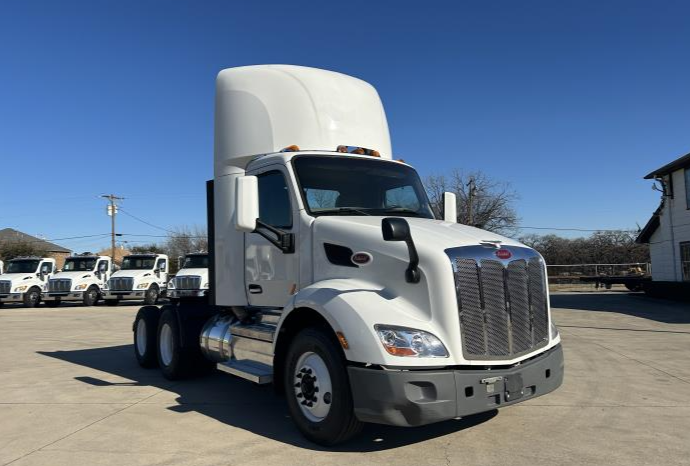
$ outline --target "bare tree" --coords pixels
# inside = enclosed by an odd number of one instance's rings
[[[452,192],[456,194],[457,200],[457,222],[467,224],[491,231],[509,235],[515,233],[519,219],[513,205],[518,198],[517,194],[508,183],[495,180],[482,172],[464,173],[456,169],[448,175],[437,175],[426,177],[425,186],[433,209],[438,218],[442,218],[443,202],[443,192]]]
[[[171,272],[176,272],[178,268],[178,258],[193,252],[208,252],[208,238],[206,228],[195,226],[182,226],[172,229],[165,243],[164,247],[171,261]]]
[[[5,241],[0,244],[0,259],[7,261],[17,257],[38,256],[40,257],[45,255],[46,251],[35,244],[35,243],[19,241]]]

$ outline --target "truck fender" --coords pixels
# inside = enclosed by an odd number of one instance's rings
[[[400,359],[388,354],[383,347],[374,329],[375,324],[396,324],[430,331],[429,323],[423,312],[417,309],[410,303],[398,297],[389,295],[380,286],[362,281],[349,279],[332,279],[315,283],[299,291],[284,309],[279,320],[274,345],[274,353],[278,358],[285,344],[282,340],[289,331],[290,324],[294,322],[295,316],[304,313],[315,313],[327,323],[335,333],[341,333],[347,341],[347,348],[342,347],[346,358],[350,362],[377,364],[381,365],[401,363]]]

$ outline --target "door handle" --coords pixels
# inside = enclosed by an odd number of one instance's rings
[[[261,294],[263,290],[262,291],[262,287],[259,285],[252,284],[248,286],[249,293],[252,294]]]

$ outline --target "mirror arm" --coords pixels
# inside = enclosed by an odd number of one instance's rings
[[[295,253],[294,234],[283,231],[257,219],[256,222],[257,227],[255,232],[265,238],[272,244],[278,248],[284,253],[289,254]],[[275,237],[268,233],[269,232],[276,236]]]
[[[419,283],[421,279],[421,275],[418,268],[419,260],[418,254],[414,242],[410,236],[405,242],[408,248],[409,260],[408,268],[406,269],[405,278],[408,283]]]

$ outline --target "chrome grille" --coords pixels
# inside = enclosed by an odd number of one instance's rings
[[[131,291],[133,288],[134,279],[129,277],[112,277],[109,282],[109,289],[112,291]]]
[[[6,294],[10,293],[11,287],[11,281],[6,280],[4,281],[0,281],[0,294]]]
[[[69,292],[71,289],[72,279],[50,279],[48,283],[48,292]]]
[[[177,289],[192,289],[196,290],[200,289],[201,283],[201,276],[176,276],[174,280],[176,290]]]
[[[497,259],[495,247],[470,246],[446,250],[453,264],[464,356],[469,359],[490,360],[516,357],[539,348],[548,342],[548,322],[547,289],[545,284],[544,265],[539,255],[529,248],[513,247],[502,247],[513,254],[509,260]]]

